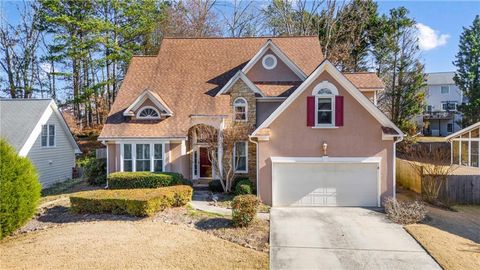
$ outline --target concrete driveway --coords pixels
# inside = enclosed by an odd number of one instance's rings
[[[373,209],[336,207],[321,207],[319,208],[272,208],[270,214],[271,221],[270,234],[271,239],[270,258],[271,269],[411,269],[441,269],[438,265],[414,239],[399,225],[389,222],[384,214]]]

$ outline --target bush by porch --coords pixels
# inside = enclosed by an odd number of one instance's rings
[[[183,183],[183,176],[178,173],[164,172],[160,173],[148,172],[116,172],[108,175],[108,188],[113,189],[127,189],[150,188],[157,188],[176,185],[179,185]]]

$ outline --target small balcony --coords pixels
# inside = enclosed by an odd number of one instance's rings
[[[425,114],[423,116],[424,120],[446,120],[453,119],[454,117],[454,112],[450,111],[432,111],[428,112],[429,111],[423,113]]]

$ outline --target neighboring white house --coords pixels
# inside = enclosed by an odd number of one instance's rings
[[[457,110],[457,106],[465,102],[462,92],[453,80],[454,72],[439,72],[437,73],[431,73],[427,74],[427,90],[425,110],[421,118],[421,122],[423,134],[427,136],[446,136],[458,131],[462,128],[458,123],[462,118],[461,114]]]
[[[68,179],[72,177],[72,168],[75,167],[75,154],[81,153],[67,125],[54,101],[50,99],[0,99],[0,137],[4,138],[16,149],[20,156],[28,157],[36,167],[39,174],[39,180],[44,188],[49,186],[54,183]]]

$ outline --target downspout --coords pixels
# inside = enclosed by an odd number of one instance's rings
[[[404,140],[403,136],[402,134],[399,138],[394,141],[393,148],[393,196],[392,196],[395,200],[396,196],[396,144]]]
[[[106,186],[103,188],[108,189],[108,179],[109,165],[108,144],[104,141],[106,140],[103,140],[100,142],[106,146]]]
[[[254,143],[256,146],[256,194],[258,199],[259,197],[259,191],[258,174],[259,170],[258,165],[258,159],[259,159],[258,155],[258,151],[259,145],[257,141],[252,140],[252,137],[249,135],[248,137],[250,142]]]

